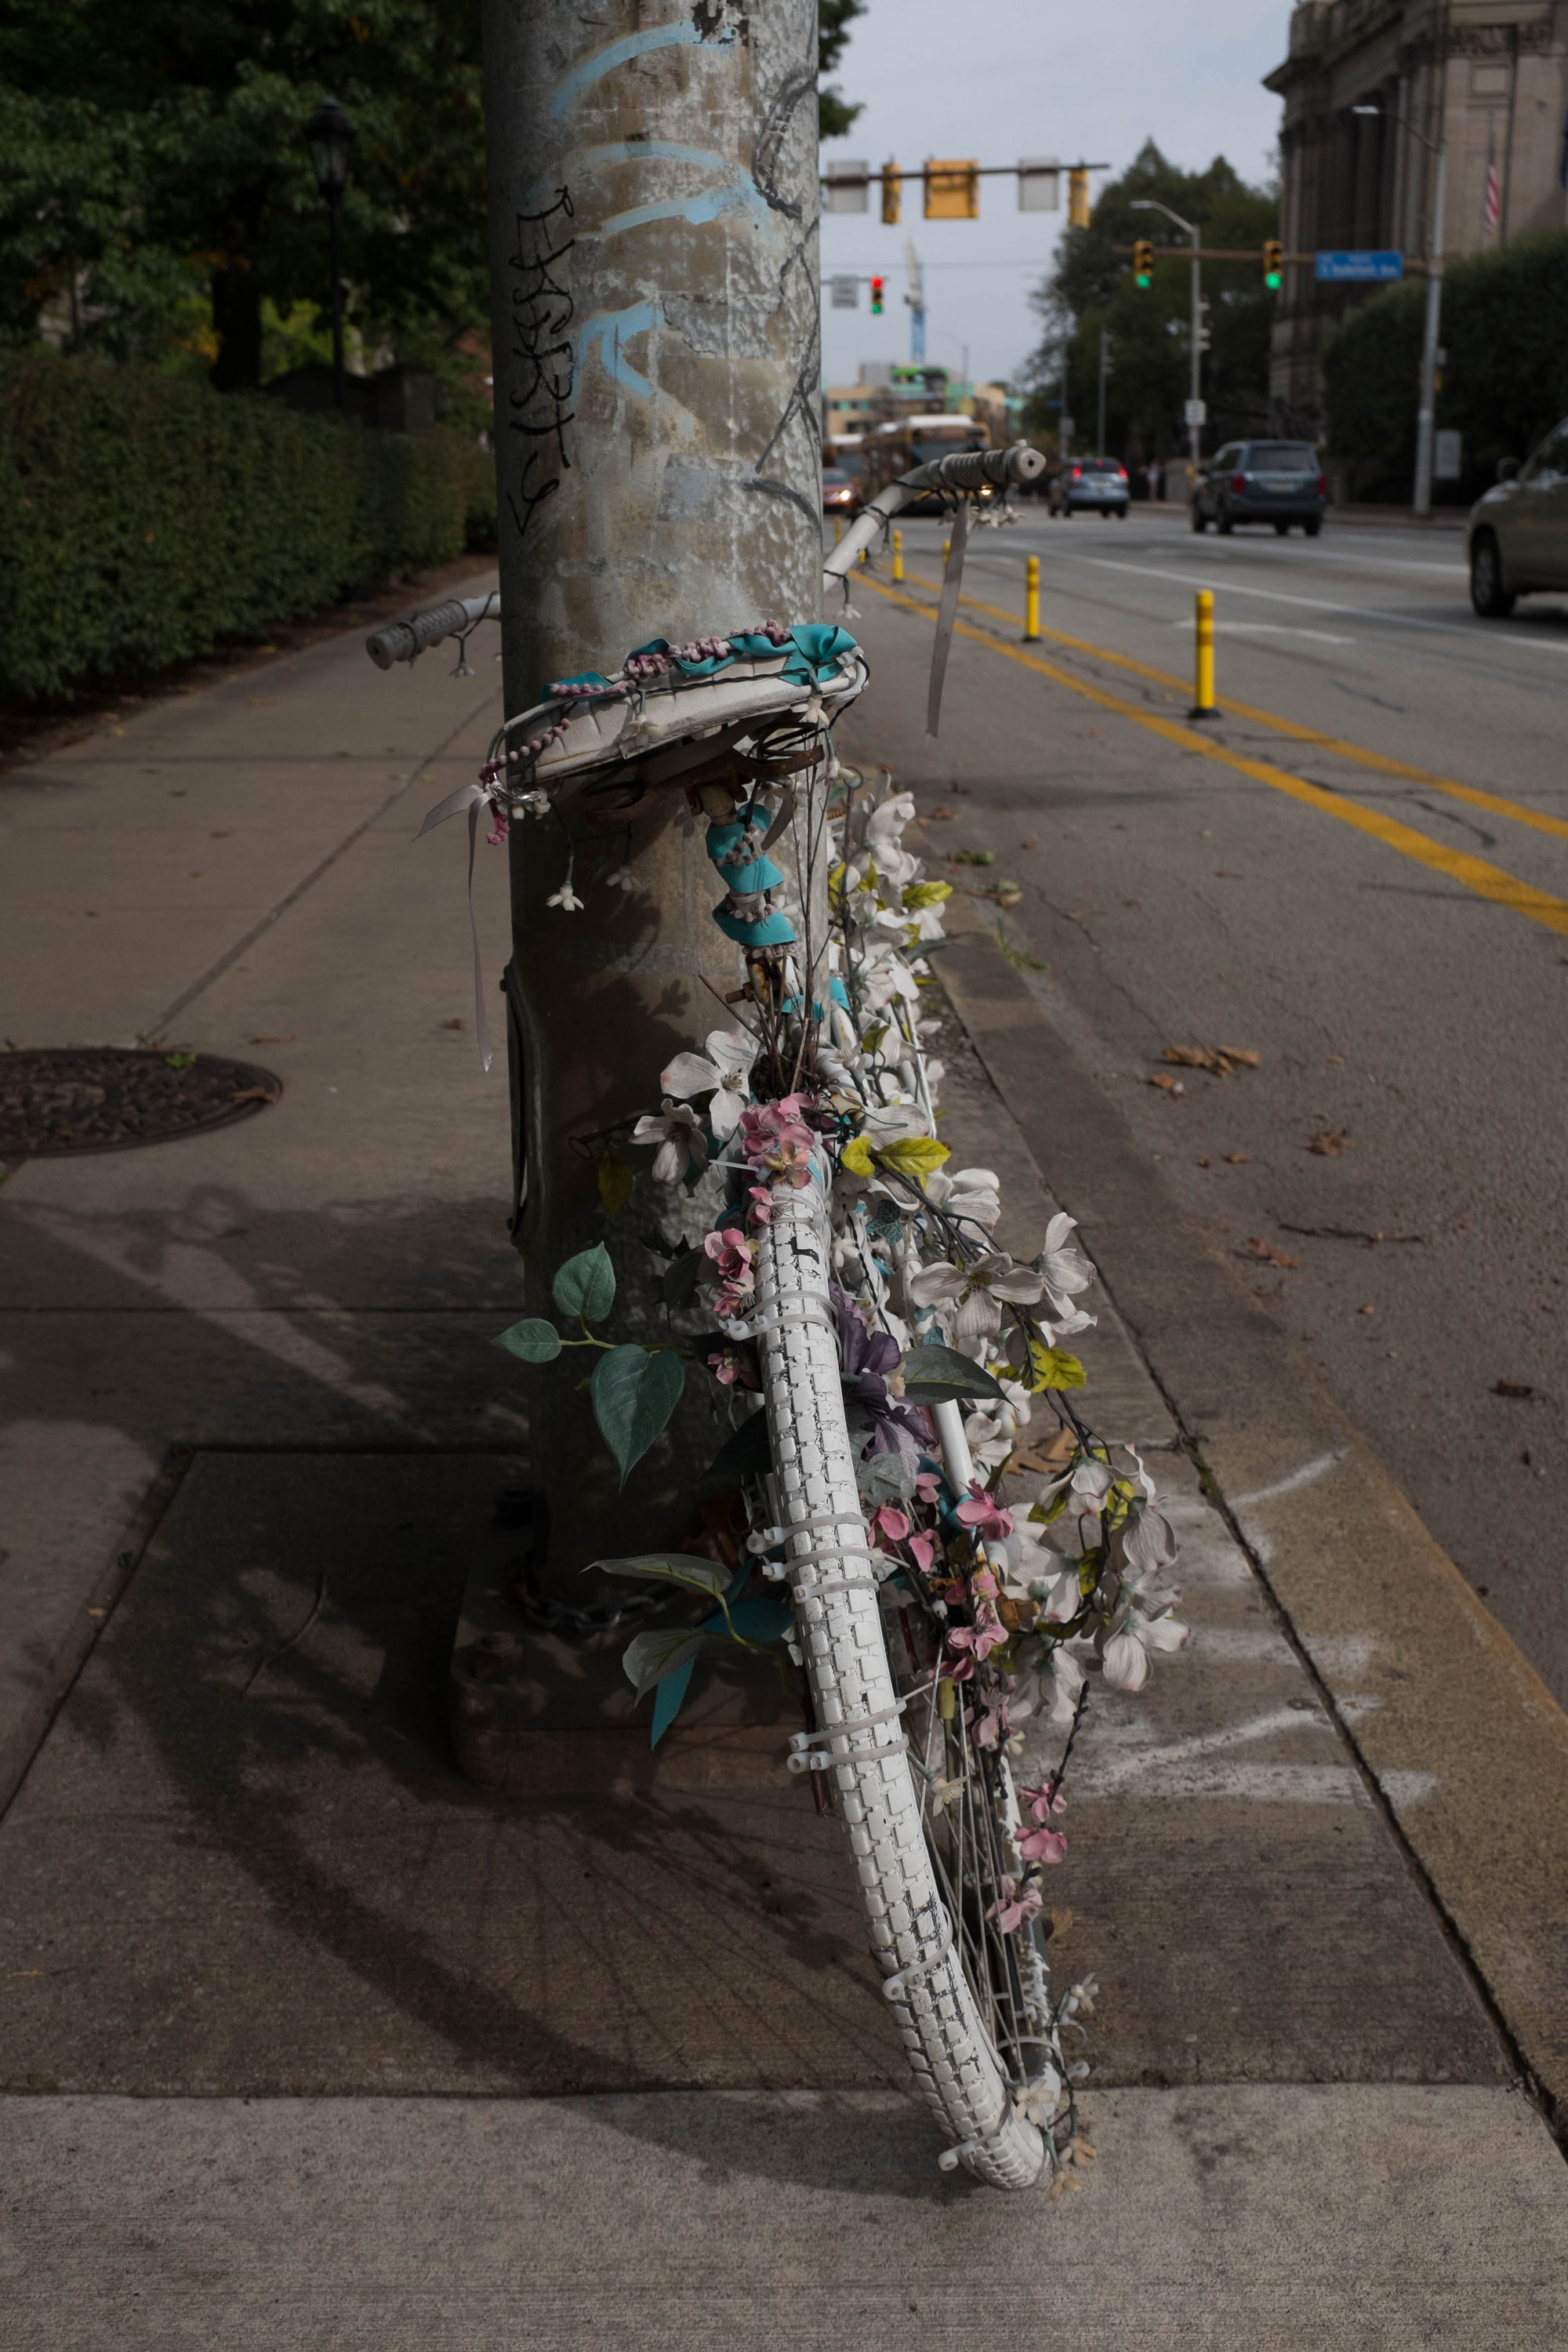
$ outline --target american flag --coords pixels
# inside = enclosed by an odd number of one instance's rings
[[[1484,212],[1485,226],[1489,235],[1496,235],[1500,220],[1500,188],[1496,158],[1495,130],[1489,136],[1485,185]]]

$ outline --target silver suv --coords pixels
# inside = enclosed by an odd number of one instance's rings
[[[1255,440],[1229,444],[1202,466],[1192,500],[1192,528],[1202,534],[1212,520],[1222,535],[1228,534],[1236,524],[1268,523],[1282,537],[1297,523],[1309,537],[1318,536],[1328,502],[1328,489],[1312,446],[1303,442]]]
[[[1568,420],[1550,433],[1521,468],[1517,460],[1504,459],[1499,467],[1499,481],[1472,508],[1467,529],[1471,601],[1479,616],[1507,617],[1520,594],[1540,591],[1568,591]]]

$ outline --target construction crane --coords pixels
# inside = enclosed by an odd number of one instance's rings
[[[905,300],[910,310],[910,362],[916,366],[923,366],[926,359],[926,310],[923,289],[923,274],[912,239],[906,239],[904,250],[910,286]]]

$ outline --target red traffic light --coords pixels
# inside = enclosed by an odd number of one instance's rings
[[[870,311],[872,315],[881,315],[884,310],[884,292],[885,279],[879,276],[873,276],[870,280]]]

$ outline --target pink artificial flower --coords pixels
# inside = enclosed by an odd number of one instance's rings
[[[972,1628],[959,1627],[949,1630],[945,1641],[946,1651],[953,1662],[950,1669],[950,1677],[955,1681],[967,1679],[973,1672],[974,1664],[984,1659],[994,1648],[1005,1645],[1009,1637],[1006,1630],[986,1604],[982,1603],[976,1611],[976,1622]]]
[[[505,809],[498,805],[492,805],[492,829],[487,834],[487,845],[493,846],[504,845],[509,832],[509,814]]]
[[[770,1223],[773,1212],[773,1197],[770,1190],[766,1187],[757,1186],[750,1188],[748,1196],[750,1204],[748,1214],[753,1223],[764,1226]]]
[[[1048,1827],[1038,1827],[1019,1837],[1016,1842],[1018,1853],[1026,1860],[1052,1864],[1060,1864],[1065,1857],[1068,1843],[1065,1833]]]
[[[1052,1814],[1059,1815],[1067,1811],[1067,1800],[1058,1794],[1055,1778],[1049,1778],[1037,1787],[1020,1786],[1017,1792],[1020,1803],[1026,1806],[1036,1822],[1046,1822]]]
[[[996,1504],[992,1495],[977,1481],[971,1480],[967,1498],[957,1506],[955,1516],[961,1523],[973,1528],[985,1539],[1000,1541],[1014,1533],[1013,1513]]]
[[[731,1345],[710,1353],[706,1360],[720,1384],[735,1385],[752,1391],[760,1391],[761,1383],[756,1366],[749,1352]]]
[[[909,1549],[921,1572],[929,1575],[934,1557],[935,1548],[933,1538],[924,1533],[911,1536],[909,1541]]]
[[[805,1097],[794,1094],[779,1101],[743,1108],[739,1121],[743,1150],[752,1170],[799,1188],[811,1181],[810,1160],[816,1139],[798,1116]]]
[[[921,1503],[929,1507],[936,1506],[940,1493],[941,1480],[935,1472],[921,1472],[917,1475],[915,1485],[917,1496]]]
[[[731,1287],[750,1283],[753,1274],[752,1252],[744,1234],[740,1229],[731,1228],[709,1233],[703,1243],[704,1252],[716,1265],[725,1286]]]
[[[973,1735],[976,1747],[984,1748],[995,1748],[1007,1735],[1010,1728],[1007,1696],[1005,1691],[994,1690],[986,1696],[973,1727]]]
[[[894,1543],[901,1542],[910,1535],[911,1522],[904,1512],[892,1506],[883,1505],[871,1514],[870,1528],[886,1540]]]
[[[1026,1885],[1020,1892],[1016,1879],[1005,1874],[999,1880],[999,1894],[997,1902],[989,1907],[985,1916],[994,1920],[1002,1934],[1015,1934],[1022,1924],[1037,1916],[1042,1908],[1042,1898],[1037,1888]]]

